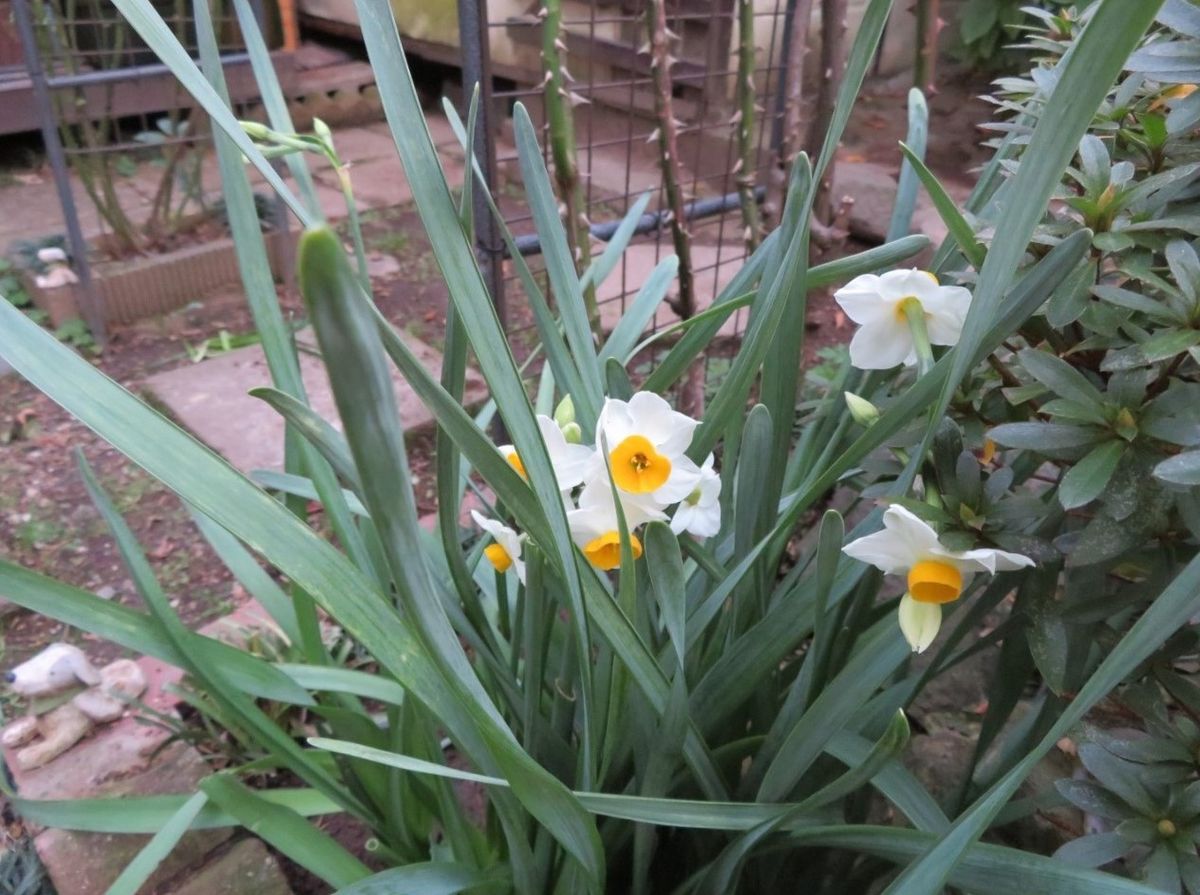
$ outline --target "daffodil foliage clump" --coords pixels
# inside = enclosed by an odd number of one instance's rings
[[[329,128],[295,134],[248,0],[232,0],[271,122],[244,127],[231,113],[207,5],[195,3],[197,63],[147,0],[113,1],[213,121],[231,227],[271,377],[252,392],[287,420],[286,468],[245,476],[0,301],[0,356],[180,496],[215,550],[276,623],[274,648],[247,652],[186,630],[130,530],[84,461],[80,471],[145,604],[131,609],[0,561],[4,597],[185,670],[197,709],[235,745],[229,764],[184,795],[48,803],[11,794],[11,805],[32,823],[152,837],[107,891],[133,895],[189,829],[243,825],[342,893],[807,893],[1149,895],[1133,874],[1187,869],[1196,800],[1188,786],[1198,735],[1163,698],[1138,703],[1154,740],[1100,739],[1079,753],[1098,783],[1082,779],[1063,796],[1104,808],[1116,834],[1053,858],[996,842],[995,830],[1045,803],[1010,800],[1041,759],[1126,681],[1162,680],[1173,701],[1194,698],[1178,661],[1191,654],[1200,575],[1187,488],[1169,473],[1189,455],[1197,260],[1186,240],[1190,181],[1184,136],[1154,129],[1191,98],[1162,78],[1129,82],[1128,68],[1163,40],[1156,0],[1102,0],[1070,20],[1071,42],[1030,84],[968,206],[959,212],[911,149],[906,177],[923,179],[953,234],[940,248],[907,233],[914,192],[903,190],[885,246],[810,265],[808,237],[815,198],[892,10],[891,0],[868,2],[820,154],[795,159],[776,226],[708,310],[661,333],[645,334],[677,270],[674,257],[660,263],[611,332],[592,331],[583,296],[611,274],[645,207],[639,203],[587,267],[575,266],[531,118],[520,104],[512,112],[523,187],[545,260],[545,278],[535,275],[500,224],[541,341],[529,366],[517,365],[473,254],[477,180],[452,194],[425,126],[388,0],[356,0],[355,8],[396,146],[450,300],[442,371],[428,371],[372,303],[351,185]],[[940,803],[906,767],[907,706],[979,652],[999,659],[974,764]],[[258,228],[246,162],[279,194],[299,223],[298,283],[337,404],[339,427],[310,407]],[[437,528],[421,527],[393,385],[394,367],[436,418]],[[829,288],[858,328],[845,363],[806,377],[801,370],[807,296]],[[674,396],[731,313],[748,308],[750,325],[732,361],[706,385],[707,406],[684,414]],[[324,223],[306,161],[315,152],[341,169],[352,247]],[[323,817],[341,813],[370,830],[371,866],[324,832]],[[1116,761],[1154,765],[1159,789],[1124,787]],[[468,362],[486,378],[491,399],[480,409],[462,406]],[[462,146],[474,146],[474,105],[463,120],[450,110]],[[912,98],[913,134],[927,125]],[[288,785],[256,789],[272,773]]]

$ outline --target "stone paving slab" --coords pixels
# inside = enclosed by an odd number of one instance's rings
[[[213,858],[202,867],[186,874],[187,878],[166,889],[164,895],[291,895],[291,890],[277,862],[259,839],[243,839]]]
[[[174,416],[179,422],[243,472],[259,469],[283,469],[284,420],[269,406],[248,394],[249,389],[270,384],[271,380],[261,346],[255,345],[229,352],[197,364],[180,367],[149,377],[144,383],[145,390]],[[331,389],[321,360],[308,351],[300,351],[301,372],[313,410],[340,428]],[[390,367],[401,419],[406,430],[411,431],[431,426],[433,417],[394,367]],[[440,353],[401,328],[398,332],[428,371],[437,376],[443,362]],[[468,369],[464,406],[479,404],[486,398],[486,387],[480,374]],[[298,333],[298,341],[311,340],[310,333]]]
[[[142,772],[113,780],[105,769],[113,754],[114,737],[96,737],[69,751],[46,767],[59,776],[57,797],[113,797],[123,795],[152,795],[192,791],[198,781],[210,772],[197,750],[180,742],[166,747]],[[44,831],[35,838],[35,847],[60,895],[102,895],[149,840],[150,836],[80,832],[53,828]],[[197,831],[187,834],[156,870],[142,890],[148,892],[199,861],[233,834],[230,828]],[[27,786],[21,786],[21,795],[32,796]]]

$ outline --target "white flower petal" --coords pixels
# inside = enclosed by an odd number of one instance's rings
[[[980,548],[964,551],[952,551],[940,547],[930,552],[955,561],[965,571],[982,571],[993,575],[998,571],[1009,571],[1036,565],[1033,559],[1020,554],[988,548]]]
[[[905,362],[914,349],[911,333],[905,321],[898,319],[893,314],[887,318],[861,326],[854,335],[849,346],[850,359],[853,366],[862,370],[889,369]]]
[[[686,415],[676,411],[660,396],[651,392],[637,392],[630,398],[629,406],[636,431],[649,439],[660,453],[673,460],[684,453],[690,445],[693,434],[699,423]],[[610,442],[610,448],[616,446]]]
[[[914,268],[889,271],[881,276],[881,289],[884,294],[897,300],[909,297],[915,297],[924,305],[927,298],[933,295],[940,287],[937,281],[930,273]]]
[[[972,298],[971,292],[963,287],[948,286],[936,288],[929,296],[922,299],[922,306],[926,315],[926,327],[932,344],[950,346],[958,343]]]
[[[567,491],[582,483],[588,463],[594,452],[587,446],[568,443],[561,429],[553,419],[543,415],[538,415],[537,420],[556,478],[557,483],[560,491]]]
[[[941,548],[936,531],[927,523],[915,514],[900,504],[892,504],[883,513],[883,523],[886,529],[904,542],[911,555],[918,560],[928,554],[936,552]]]
[[[857,539],[843,546],[842,552],[854,559],[874,566],[887,574],[900,574],[906,572],[916,560],[906,543],[885,529]]]
[[[943,610],[939,604],[925,603],[914,600],[908,593],[901,598],[898,611],[899,627],[915,653],[922,653],[932,644],[940,628]]]
[[[485,517],[476,510],[471,510],[472,519],[482,529],[505,551],[511,561],[520,581],[525,583],[525,564],[522,558],[523,550],[523,542],[520,534],[511,528],[496,520]]]
[[[880,277],[866,273],[853,279],[845,286],[835,292],[834,298],[848,318],[857,324],[867,324],[879,321],[890,315],[894,315],[895,300],[884,296],[880,290]]]
[[[653,501],[663,506],[668,506],[683,500],[689,496],[700,484],[702,477],[701,469],[685,455],[681,455],[673,460],[671,472],[666,483],[653,492]]]

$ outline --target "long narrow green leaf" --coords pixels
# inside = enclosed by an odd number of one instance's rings
[[[604,281],[615,267],[628,245],[653,194],[648,191],[633,203],[607,243],[602,253],[590,262],[580,279],[580,287],[584,292],[589,288],[598,288]]]
[[[602,380],[579,279],[558,211],[558,207],[529,113],[519,101],[512,113],[519,162],[527,197],[564,329],[582,379],[583,394],[574,396],[584,419],[593,420],[599,414],[603,393]]]
[[[107,889],[106,895],[135,895],[158,867],[169,855],[187,832],[195,818],[208,801],[208,797],[203,793],[196,793],[190,797],[168,821],[159,829]]]
[[[850,717],[909,654],[907,644],[900,636],[892,617],[885,617],[868,633],[856,654],[822,692],[784,740],[765,774],[757,796],[760,800],[771,801],[785,798],[814,760],[821,754],[832,735],[842,728]]]
[[[494,886],[507,880],[502,868],[483,871],[465,865],[446,862],[426,862],[398,867],[383,871],[339,890],[335,895],[450,895],[486,886]]]
[[[166,635],[150,616],[0,559],[0,591],[13,603],[81,630],[87,630],[110,642],[161,660],[177,667],[186,668],[189,660]],[[277,669],[265,662],[217,640],[188,632],[187,652],[223,669],[232,684],[245,693],[260,698],[299,705],[313,705],[310,695]]]
[[[902,711],[898,711],[880,738],[857,766],[850,766],[846,772],[803,800],[794,810],[795,816],[842,798],[865,785],[908,744],[909,726]],[[717,895],[736,890],[738,876],[745,861],[765,838],[774,833],[790,820],[791,815],[782,815],[777,819],[763,824],[747,832],[730,843],[710,866],[700,891],[709,895]]]
[[[908,234],[917,199],[918,179],[911,163],[906,158],[901,166],[895,202],[885,241],[890,242]],[[924,160],[928,133],[928,107],[924,95],[918,87],[912,87],[908,94],[908,131],[904,142],[918,159]]]
[[[982,244],[977,241],[974,230],[958,210],[953,199],[949,195],[933,173],[929,170],[916,150],[902,143],[900,148],[905,157],[905,164],[909,166],[925,188],[948,231],[972,266],[978,270],[984,262],[986,251]]]
[[[224,811],[236,818],[242,825],[265,840],[270,845],[336,888],[347,886],[370,876],[370,870],[328,834],[319,830],[300,815],[288,808],[262,798],[228,774],[216,774],[200,782],[201,791]]]
[[[194,523],[225,565],[247,592],[264,607],[289,640],[295,645],[302,641],[294,607],[289,597],[241,544],[238,540],[203,514],[193,511],[192,516]]]
[[[541,546],[556,556],[562,571],[573,631],[577,642],[580,710],[584,718],[581,741],[584,779],[590,779],[596,765],[592,742],[590,635],[580,582],[574,566],[576,549],[571,539],[557,484],[541,435],[502,327],[489,297],[472,250],[459,223],[450,191],[441,172],[427,128],[413,126],[424,119],[392,11],[386,0],[355,0],[368,53],[374,67],[385,112],[435,256],[487,382],[554,535]],[[527,807],[540,810],[554,804],[559,820],[546,826],[598,882],[604,877],[599,839],[590,820],[556,788],[541,794],[526,789]]]

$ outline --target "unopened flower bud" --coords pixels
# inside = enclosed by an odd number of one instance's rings
[[[330,142],[332,138],[332,132],[328,125],[322,120],[318,118],[314,118],[312,124],[313,133],[326,142]]]
[[[858,424],[870,428],[879,418],[879,410],[869,401],[856,394],[846,391],[843,396],[852,417]]]
[[[556,423],[565,430],[568,425],[574,423],[576,418],[575,413],[575,407],[571,397],[568,393],[559,403],[555,409],[553,416]]]
[[[570,422],[561,427],[566,442],[570,444],[579,444],[582,440],[582,431],[580,426],[574,422]]]
[[[270,129],[261,123],[252,121],[238,121],[242,129],[251,139],[262,141],[269,141],[272,133]]]

